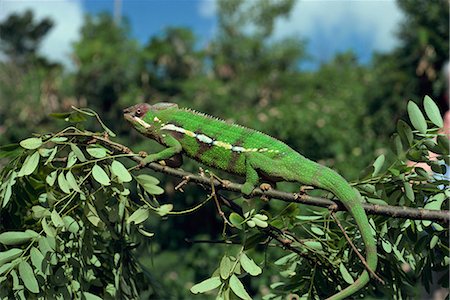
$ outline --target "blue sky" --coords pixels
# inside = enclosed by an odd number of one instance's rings
[[[312,65],[327,61],[339,51],[353,50],[358,56],[362,62],[367,62],[374,51],[388,51],[395,47],[397,40],[394,33],[403,16],[394,1],[388,0],[306,0],[296,2],[289,18],[277,21],[274,34],[275,39],[292,36],[309,41],[307,50],[313,57]],[[216,0],[122,0],[122,15],[129,19],[133,36],[144,44],[153,35],[161,33],[166,26],[186,26],[191,28],[199,39],[201,46],[206,44],[214,35],[216,31]],[[83,22],[83,17],[86,13],[95,14],[103,11],[114,12],[114,0],[0,0],[0,21],[6,18],[8,14],[32,9],[38,18],[49,17],[55,21],[55,27],[44,41],[41,49],[42,53],[57,61],[67,62],[71,49],[71,43],[79,38],[79,30]]]

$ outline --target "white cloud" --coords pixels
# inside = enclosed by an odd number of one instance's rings
[[[83,22],[83,11],[81,2],[73,0],[63,0],[53,1],[37,0],[33,1],[25,0],[0,0],[0,23],[12,13],[22,13],[29,9],[33,11],[36,21],[46,17],[51,18],[54,23],[53,27],[42,42],[41,47],[39,52],[43,55],[47,57],[52,61],[60,62],[67,66],[72,66],[69,55],[71,51],[71,44],[79,38],[79,31]]]
[[[198,7],[198,11],[201,17],[208,18],[212,18],[216,15],[217,11],[217,1],[215,0],[201,0],[199,3]]]
[[[278,20],[275,27],[275,37],[280,38],[290,36],[297,36],[301,38],[306,38],[309,42],[309,51],[320,61],[327,60],[337,51],[342,51],[352,48],[359,53],[370,53],[374,51],[387,51],[393,48],[396,44],[395,30],[403,15],[394,1],[373,1],[368,0],[352,1],[324,1],[297,1],[294,6],[289,18]]]

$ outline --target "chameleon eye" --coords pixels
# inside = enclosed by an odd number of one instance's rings
[[[135,115],[139,117],[141,116],[141,109],[137,109]]]

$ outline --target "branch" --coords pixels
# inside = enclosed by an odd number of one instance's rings
[[[403,218],[415,220],[428,220],[448,224],[450,221],[450,212],[447,210],[429,210],[421,208],[415,208],[386,205],[377,205],[361,203],[367,214],[380,215],[397,218]],[[289,193],[272,189],[267,191],[256,188],[251,195],[289,202],[310,205],[327,208],[331,211],[347,211],[344,205],[338,200],[334,201],[329,199],[311,196],[305,194]],[[145,167],[160,172],[203,185],[211,186],[212,185],[218,190],[226,190],[240,193],[242,185],[234,182],[222,182],[216,179],[211,180],[211,178],[193,174],[180,169],[176,169],[156,163],[150,163]],[[89,139],[95,139],[105,146],[120,153],[133,154],[133,152],[127,147],[118,143],[113,142],[106,137],[101,137],[92,133],[73,132],[75,133],[63,133],[61,136],[83,137]],[[143,158],[137,155],[129,158],[140,164]]]

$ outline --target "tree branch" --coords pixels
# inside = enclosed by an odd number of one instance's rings
[[[361,203],[367,214],[380,215],[397,218],[403,218],[415,220],[428,220],[448,224],[450,220],[450,212],[447,210],[429,210],[421,208],[415,208],[386,205],[377,205]],[[267,191],[256,188],[251,195],[289,202],[310,205],[327,208],[332,211],[345,211],[347,210],[339,200],[333,200],[301,194],[284,192],[272,189]],[[150,163],[145,167],[160,172],[196,183],[203,185],[213,186],[218,190],[226,190],[240,193],[242,185],[234,182],[222,182],[216,179],[212,180],[208,177],[193,174],[180,169],[176,169],[156,163]],[[77,132],[69,133],[67,132],[60,135],[64,136],[82,137],[96,140],[105,146],[120,153],[134,154],[128,147],[110,140],[106,137],[99,136],[92,133]],[[138,163],[142,162],[143,158],[137,155],[129,158]]]

